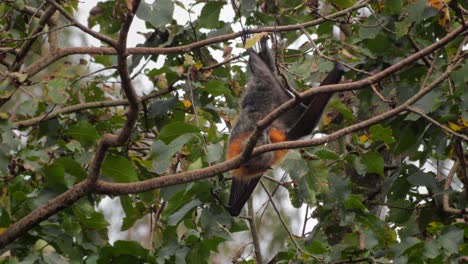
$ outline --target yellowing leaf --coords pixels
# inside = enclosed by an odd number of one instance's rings
[[[460,131],[461,129],[462,128],[458,125],[454,123],[450,122],[448,122],[449,127],[454,131]]]
[[[368,135],[364,134],[360,136],[359,135],[359,140],[362,144],[363,143],[367,142],[369,138]]]
[[[193,104],[189,101],[191,100],[185,99],[184,98],[183,103],[184,107],[187,108],[191,107],[192,105]]]
[[[1,227],[0,230],[0,234],[4,232],[7,228]]]
[[[197,61],[194,66],[195,66],[196,69],[199,70],[203,67],[203,64],[199,61]]]
[[[461,117],[462,121],[463,127],[468,127],[468,121],[466,120],[462,117],[462,119]]]
[[[257,34],[256,34],[251,38],[246,40],[245,47],[247,49],[251,48],[265,36],[268,34],[266,32],[262,32]]]
[[[326,127],[327,126],[331,123],[333,119],[330,117],[332,116],[326,115],[322,118],[322,126]]]

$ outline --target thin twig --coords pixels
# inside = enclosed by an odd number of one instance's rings
[[[391,103],[395,103],[393,101],[385,98],[377,89],[373,83],[371,86],[371,87],[374,92],[380,99],[382,101],[386,103],[393,104]]]
[[[253,205],[253,196],[251,196],[248,201],[248,221],[250,226],[250,230],[252,235],[254,249],[257,262],[257,263],[261,264],[263,263],[258,233],[255,222],[255,217]]]
[[[443,208],[446,212],[454,214],[463,214],[468,212],[468,208],[461,209],[457,209],[450,206],[450,203],[449,192],[453,178],[457,170],[459,164],[459,160],[456,160],[453,165],[447,176],[446,181],[444,185],[443,204]]]
[[[419,52],[421,50],[414,39],[410,34],[405,35],[407,36],[407,37],[410,41],[411,47],[412,45],[416,52]],[[428,68],[432,67],[432,63],[430,59],[427,57],[423,57],[422,59],[424,63]]]
[[[314,51],[321,57],[327,60],[331,61],[335,63],[339,63],[348,68],[357,72],[359,72],[370,76],[373,74],[372,73],[362,70],[356,68],[343,62],[339,61],[336,59],[330,57],[323,54],[310,35],[305,29],[304,27],[300,27],[301,30],[305,35],[311,44],[314,48]]]
[[[112,47],[116,47],[117,43],[115,40],[107,36],[93,30],[82,24],[77,20],[60,5],[55,1],[53,0],[46,0],[49,4],[53,6],[64,16],[73,24],[84,32],[106,43]]]
[[[293,235],[286,224],[279,211],[275,203],[272,198],[271,194],[266,187],[262,181],[260,181],[261,185],[263,188],[269,199],[269,200],[273,207],[280,221],[291,240],[295,247],[298,252],[302,253],[303,251],[297,243]]]
[[[464,140],[468,142],[468,137],[464,135],[460,134],[445,126],[438,122],[434,119],[424,113],[418,109],[414,107],[410,106],[408,106],[405,108],[409,111],[421,116],[433,124],[439,127],[448,133],[453,135]]]

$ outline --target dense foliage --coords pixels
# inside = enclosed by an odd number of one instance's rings
[[[57,1],[63,8],[58,10],[51,1],[7,0],[0,2],[0,222],[1,262],[56,263],[200,263],[230,259],[244,263],[259,261],[259,252],[263,249],[263,261],[290,263],[448,263],[466,260],[468,253],[468,230],[466,210],[468,198],[467,146],[468,116],[466,42],[467,1],[403,0],[353,1],[349,0],[303,1],[298,0],[186,1],[157,0],[152,3],[140,2],[135,20],[143,20],[146,29],[131,27],[129,35],[143,30],[146,41],[129,50],[128,67],[134,89],[142,96],[135,125],[129,121],[126,81],[122,72],[124,52],[114,50],[102,36],[117,40],[137,1],[116,0],[96,3],[81,31],[72,17],[83,7],[76,1]],[[289,223],[292,217],[268,206],[268,220],[259,209],[246,217],[231,217],[212,193],[226,201],[229,189],[229,172],[201,170],[223,162],[225,144],[238,110],[238,102],[250,74],[246,69],[246,54],[240,36],[231,33],[252,30],[250,45],[254,45],[267,25],[282,81],[300,93],[317,85],[333,67],[333,60],[339,60],[348,67],[343,82],[354,82],[370,77],[439,41],[452,32],[464,28],[460,33],[424,57],[414,59],[394,74],[387,74],[368,85],[337,93],[328,105],[317,134],[325,138],[326,144],[312,142],[303,148],[292,150],[276,171],[263,180],[270,196],[276,188],[287,190],[290,199],[275,206],[302,208],[307,211],[306,218],[294,222],[319,221],[312,229],[292,234],[281,225],[282,219]],[[125,215],[120,229],[124,231],[143,225],[149,230],[145,235],[109,243],[108,222],[98,205],[105,195],[118,196]],[[184,181],[168,182],[136,192],[133,185],[121,185],[120,192],[98,186],[104,182],[132,183],[174,174],[186,171]],[[101,148],[105,134],[125,134],[125,127],[132,131],[122,144]],[[272,233],[271,237],[260,236],[260,248],[244,250],[260,232]],[[235,233],[247,230],[239,247],[227,244]],[[386,113],[390,115],[348,131],[348,127]],[[98,183],[87,180],[95,165],[100,173]],[[190,13],[190,21],[178,24],[177,12]],[[90,34],[102,40],[97,48],[87,44]],[[305,25],[306,35],[299,27],[281,28],[286,25],[298,25],[314,20],[318,23]],[[105,153],[105,159],[100,163],[97,153]],[[13,225],[21,220],[32,225]],[[306,37],[310,33],[315,39],[313,44]],[[249,223],[263,228],[251,230]],[[416,103],[404,104],[415,96]]]

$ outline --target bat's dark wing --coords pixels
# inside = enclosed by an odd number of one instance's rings
[[[302,114],[296,121],[291,128],[287,134],[287,140],[296,140],[306,135],[310,134],[317,125],[321,117],[322,113],[333,93],[321,93],[313,96],[307,104],[307,108]],[[344,72],[342,65],[337,63],[334,68],[321,83],[320,86],[334,84],[339,83]]]
[[[232,182],[230,194],[228,207],[227,208],[232,216],[238,216],[240,213],[243,207],[251,195],[259,181],[262,176],[253,177],[247,181],[238,179],[235,177],[233,177]]]

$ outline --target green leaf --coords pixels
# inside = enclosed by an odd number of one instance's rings
[[[192,125],[180,122],[172,122],[161,129],[158,139],[163,141],[167,144],[169,143],[180,136],[184,134],[193,133],[198,133],[200,132],[198,128]]]
[[[414,237],[406,237],[408,238],[404,238],[400,241],[401,242],[392,247],[392,251],[394,252],[395,256],[399,256],[405,252],[406,250],[415,245],[421,242],[420,241],[420,240]]]
[[[153,171],[159,174],[166,172],[171,163],[171,159],[175,153],[181,149],[190,139],[194,137],[194,134],[184,134],[172,141],[170,144],[166,145],[163,141],[159,140],[155,141],[152,146],[151,150],[152,166],[152,171]]]
[[[441,235],[439,239],[440,243],[445,250],[447,255],[449,255],[457,253],[459,249],[459,246],[463,243],[464,231],[461,229],[457,229],[450,227],[449,226],[449,230],[445,232]]]
[[[197,199],[195,199],[186,204],[176,212],[172,214],[168,217],[168,225],[173,226],[177,225],[183,218],[186,214],[194,208],[200,205],[201,203],[202,202]]]
[[[428,258],[433,259],[440,255],[440,252],[441,246],[437,239],[433,239],[426,242],[424,248],[423,255]]]
[[[354,116],[352,111],[345,106],[340,100],[336,99],[332,99],[329,105],[329,107],[330,107],[335,110],[342,114],[345,119],[349,121],[353,121],[354,120]]]
[[[306,249],[311,253],[315,255],[323,254],[327,252],[328,251],[324,244],[317,240],[311,240],[313,241],[309,244],[311,245],[307,245]]]
[[[411,23],[406,20],[404,20],[400,22],[396,22],[395,25],[396,36],[398,39],[402,37],[407,35],[409,30],[411,27]]]
[[[383,176],[384,170],[384,160],[381,155],[375,152],[368,152],[361,155],[362,161],[365,166],[368,173],[376,173],[382,176]]]
[[[427,5],[427,0],[419,0],[407,6],[405,9],[408,15],[408,20],[410,23],[415,22],[419,22],[422,20],[424,11]]]
[[[325,148],[322,148],[315,152],[315,153],[320,159],[331,160],[337,160],[339,159],[339,155],[335,152],[329,149]]]
[[[402,5],[403,0],[385,0],[384,8],[386,12],[387,13],[393,15],[399,15],[402,11]]]
[[[362,211],[366,211],[366,209],[361,200],[362,200],[360,196],[358,195],[351,195],[344,201],[344,205],[346,209],[358,209]]]
[[[138,181],[137,175],[133,165],[129,160],[122,156],[117,156],[113,154],[108,154],[104,160],[102,167],[102,173],[113,178],[117,182],[134,182]]]
[[[223,149],[219,143],[217,144],[209,144],[207,147],[207,151],[206,162],[213,163],[211,162],[215,162],[223,158]]]
[[[138,219],[141,219],[142,215],[140,213],[138,209],[133,206],[132,199],[127,195],[123,196],[120,196],[120,202],[125,213],[125,216],[122,223],[121,230],[122,231],[129,230],[127,229],[131,228]]]
[[[205,88],[204,91],[206,91],[212,95],[215,96],[227,95],[231,95],[231,91],[227,88],[226,82],[224,82],[217,80],[212,80],[207,83]]]
[[[392,135],[392,129],[388,127],[383,127],[382,125],[378,124],[377,125],[371,126],[369,130],[370,134],[370,138],[375,142],[379,141],[383,141],[386,144],[392,144],[396,142],[393,136]]]
[[[46,186],[50,187],[50,188],[58,190],[62,190],[66,189],[66,187],[64,175],[65,171],[63,167],[63,166],[57,164],[53,164],[43,169],[46,177]]]
[[[221,10],[224,5],[224,2],[208,2],[203,8],[201,12],[200,16],[198,20],[200,28],[201,27],[210,29],[214,28],[218,28],[220,24],[219,15]]]
[[[156,117],[161,117],[165,115],[170,111],[174,109],[178,101],[177,97],[173,96],[175,97],[171,97],[168,99],[163,99],[155,100],[149,105],[148,110],[148,117],[152,119]]]
[[[0,99],[9,98],[16,90],[15,86],[11,84],[10,83],[8,79],[3,79],[0,83]]]
[[[109,35],[115,36],[120,29],[121,23],[119,19],[115,19],[116,13],[119,12],[115,9],[115,2],[98,2],[95,7],[91,10],[90,15],[88,19],[88,24],[89,28],[93,28],[95,25],[99,25],[99,32],[104,34]],[[117,58],[114,56],[100,56],[102,57],[113,58]],[[110,66],[110,64],[106,66]]]
[[[170,0],[156,0],[151,4],[147,4],[144,0],[140,4],[136,14],[138,18],[148,22],[156,28],[159,28],[166,25],[171,23],[173,18],[174,8],[174,2]]]
[[[376,16],[370,16],[365,20],[363,24],[360,28],[359,30],[359,34],[360,38],[365,39],[371,39],[375,38],[382,29],[382,26],[385,26],[388,22],[389,19],[385,17],[380,17],[376,18]]]
[[[117,240],[119,241],[115,241],[113,246],[116,253],[120,255],[127,255],[136,256],[141,258],[146,259],[149,254],[149,251],[141,246],[137,241],[129,241]]]
[[[77,161],[69,157],[61,157],[54,161],[54,164],[58,164],[64,168],[65,172],[75,177],[76,181],[77,182],[85,179],[87,175],[86,171],[85,171]]]
[[[67,82],[63,79],[55,79],[50,81],[46,84],[46,88],[47,88],[46,92],[48,99],[52,101],[52,103],[61,105],[66,103],[69,97],[69,95],[66,91],[67,86]]]
[[[412,184],[414,186],[424,186],[434,191],[434,190],[438,190],[436,181],[434,176],[428,173],[425,173],[421,171],[419,171],[412,174],[407,178],[408,182]]]
[[[73,207],[73,212],[75,216],[79,221],[82,224],[86,227],[89,228],[97,230],[101,230],[106,229],[109,224],[107,222],[104,217],[102,213],[100,213],[93,211],[87,210],[86,212],[79,207]]]
[[[356,155],[352,154],[345,156],[345,161],[354,168],[359,175],[365,175],[367,171],[365,164],[363,164],[362,158]]]
[[[91,145],[95,141],[100,138],[98,133],[94,126],[92,125],[88,122],[84,120],[79,123],[70,127],[65,133],[66,135],[71,137],[77,140],[83,145]]]

